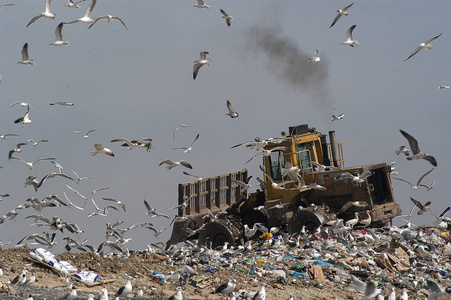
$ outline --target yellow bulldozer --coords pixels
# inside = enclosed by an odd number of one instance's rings
[[[338,219],[349,220],[358,215],[360,219],[370,219],[370,223],[361,226],[383,226],[402,213],[400,207],[395,201],[390,177],[391,167],[384,163],[345,167],[342,142],[337,144],[334,131],[329,131],[329,143],[327,136],[304,124],[288,128],[288,133],[282,132],[281,137],[264,140],[256,138],[255,141],[236,145],[258,149],[263,158],[262,177],[257,179],[261,187],[252,193],[247,194],[248,173],[246,169],[186,183],[179,184],[179,204],[188,203],[177,211],[180,217],[174,223],[171,237],[167,244],[174,244],[189,239],[198,239],[199,244],[211,243],[212,246],[231,245],[242,243],[244,235],[244,224],[251,228],[255,223],[263,224],[267,228],[276,227],[291,235],[302,230],[314,231],[321,226],[327,226]]]

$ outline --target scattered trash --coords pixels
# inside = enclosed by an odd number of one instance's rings
[[[91,272],[86,271],[82,271],[78,274],[73,275],[74,277],[80,281],[88,283],[96,282],[99,278],[99,275]]]

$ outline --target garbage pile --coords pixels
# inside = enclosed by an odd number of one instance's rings
[[[401,289],[413,299],[423,299],[432,294],[443,295],[440,299],[451,299],[451,242],[450,231],[436,228],[400,228],[393,226],[383,228],[373,229],[367,228],[342,232],[340,236],[323,232],[319,234],[309,234],[305,233],[293,236],[262,234],[257,241],[248,241],[245,246],[233,248],[221,247],[215,250],[195,246],[179,248],[175,247],[162,254],[169,255],[174,265],[185,264],[192,266],[200,275],[181,274],[180,285],[187,283],[200,288],[215,287],[219,280],[214,281],[216,270],[232,269],[238,278],[240,273],[247,274],[250,281],[271,283],[272,287],[283,289],[287,286],[296,285],[321,289],[326,286],[337,285],[359,292],[350,277],[354,276],[363,282],[375,281],[378,293],[387,295],[393,286],[401,296]],[[232,296],[236,298],[250,299],[256,294],[238,286]],[[154,280],[163,283],[167,275],[158,272]],[[361,291],[364,299],[374,298],[378,295],[368,295]],[[213,279],[209,284],[205,277]],[[360,299],[349,296],[348,299]]]

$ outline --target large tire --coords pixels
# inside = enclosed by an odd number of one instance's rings
[[[216,222],[211,223],[206,225],[202,231],[200,231],[198,242],[201,245],[206,245],[209,240],[213,248],[223,246],[226,242],[230,245],[234,245],[234,241],[232,233],[226,226],[220,223]]]
[[[288,223],[288,233],[291,235],[301,231],[303,226],[310,232],[314,231],[323,223],[324,219],[321,215],[316,214],[307,210],[299,209],[293,217]]]

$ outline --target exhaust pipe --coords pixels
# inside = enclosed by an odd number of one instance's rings
[[[335,131],[329,131],[329,136],[331,148],[333,164],[333,166],[338,167],[338,149],[336,140],[335,135]]]
[[[327,138],[327,135],[323,134],[321,134],[320,137],[320,141],[322,149],[323,155],[323,164],[326,166],[330,166],[329,152],[328,150],[326,138]]]

